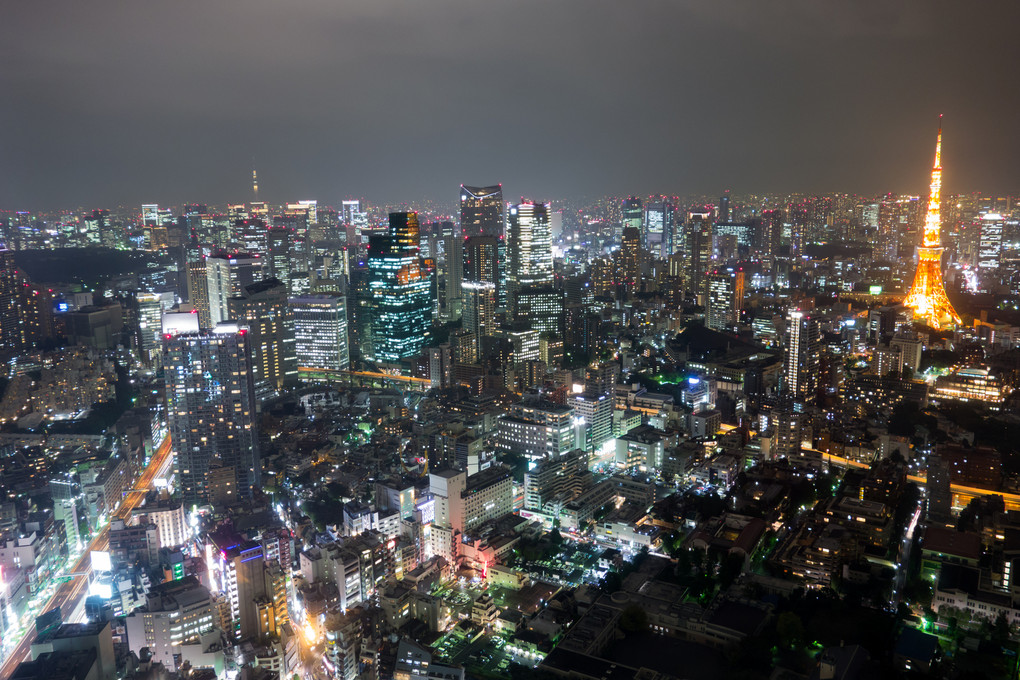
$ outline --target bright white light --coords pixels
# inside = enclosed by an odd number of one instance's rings
[[[107,551],[91,551],[90,556],[92,570],[99,572],[112,572],[112,563],[110,553]]]

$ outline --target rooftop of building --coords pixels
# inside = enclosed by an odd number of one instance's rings
[[[571,407],[544,399],[536,399],[524,401],[513,404],[513,408],[518,409],[541,411],[561,415],[568,414],[572,411]]]
[[[52,640],[94,636],[100,634],[104,629],[110,625],[109,622],[101,622],[71,623],[64,623],[57,627],[45,631],[36,637],[33,644],[40,644],[50,642]]]
[[[926,552],[932,552],[976,561],[980,559],[982,552],[981,538],[978,534],[971,532],[966,532],[939,526],[929,526],[925,531],[922,541],[922,549]]]
[[[543,660],[540,667],[550,670],[559,675],[602,680],[635,680],[638,674],[637,669],[596,657],[578,653],[561,648],[556,648]]]
[[[663,440],[666,434],[651,425],[641,425],[630,430],[626,433],[618,437],[619,440],[636,442],[641,443],[655,443]]]
[[[495,465],[468,477],[466,488],[464,492],[465,495],[473,493],[499,482],[512,476],[512,470],[501,465]]]
[[[71,651],[49,652],[40,654],[37,659],[19,664],[11,675],[9,680],[84,680],[93,677],[93,670],[97,662],[97,652],[94,648]]]
[[[245,297],[249,297],[277,288],[282,288],[286,290],[285,284],[276,277],[272,277],[250,284],[244,287]]]

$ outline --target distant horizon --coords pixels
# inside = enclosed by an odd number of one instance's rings
[[[926,199],[928,195],[927,188],[924,193],[882,192],[872,194],[844,191],[837,191],[821,193],[798,192],[750,193],[721,193],[713,198],[711,194],[620,193],[595,196],[582,195],[563,197],[526,196],[520,197],[510,196],[504,192],[504,203],[516,203],[521,198],[547,203],[591,206],[601,201],[612,200],[623,200],[632,196],[645,200],[650,197],[665,196],[676,199],[681,205],[688,206],[692,204],[717,205],[721,196],[728,195],[732,200],[731,206],[745,204],[750,199],[781,200],[799,198],[807,200],[842,195],[854,197],[864,200],[879,200],[885,196],[910,197]],[[419,206],[418,212],[424,212],[420,204],[429,202],[440,203],[440,199],[430,198],[411,199],[400,202],[377,201],[364,197],[345,197],[331,201],[305,196],[269,201],[263,199],[225,200],[216,201],[190,200],[175,202],[143,201],[136,203],[123,202],[107,205],[37,208],[9,208],[0,206],[0,215],[27,213],[34,215],[56,215],[61,213],[84,214],[96,209],[116,211],[135,210],[140,211],[142,205],[155,204],[161,209],[170,208],[176,210],[188,204],[202,204],[218,210],[223,214],[227,206],[263,202],[274,208],[299,201],[315,200],[318,206],[338,209],[343,200],[362,200],[373,210],[383,209],[389,212],[398,212],[398,208]],[[943,200],[952,196],[981,196],[996,200],[1014,198],[1020,200],[1020,188],[1011,192],[990,192],[978,190],[963,192],[943,191]],[[457,198],[447,200],[448,208],[455,209],[457,205]],[[452,210],[449,214],[456,215],[456,210]]]

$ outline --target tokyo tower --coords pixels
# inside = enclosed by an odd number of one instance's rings
[[[913,283],[904,301],[904,305],[913,309],[915,319],[922,319],[934,329],[942,329],[961,324],[961,319],[948,299],[944,287],[941,266],[942,249],[940,234],[941,223],[940,214],[941,184],[942,173],[941,160],[941,143],[942,131],[940,114],[939,128],[934,163],[931,176],[930,193],[922,241],[918,251],[918,264]]]

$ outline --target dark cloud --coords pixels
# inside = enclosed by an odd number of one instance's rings
[[[326,202],[354,194],[385,202],[431,197],[452,201],[457,184],[502,182],[509,193],[541,197],[628,192],[807,191],[923,191],[937,112],[946,113],[946,179],[949,190],[1015,191],[1020,185],[1017,70],[1020,48],[1012,32],[1020,17],[1018,2],[864,2],[524,0],[510,2],[351,0],[202,0],[151,3],[94,1],[5,3],[0,18],[0,207],[12,209],[196,200],[220,203],[248,198],[251,162],[254,157],[265,196],[273,202],[311,196]]]

